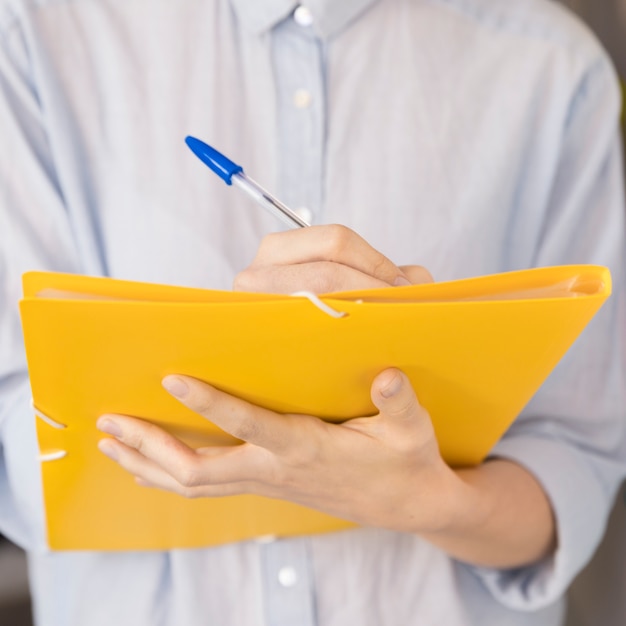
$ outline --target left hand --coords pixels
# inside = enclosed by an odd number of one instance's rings
[[[98,429],[115,437],[101,440],[98,448],[135,476],[140,485],[162,488],[191,498],[251,494],[292,501],[364,525],[414,532],[439,532],[455,517],[453,509],[465,485],[441,458],[429,414],[419,403],[406,375],[390,368],[377,376],[372,385],[371,397],[379,412],[376,416],[349,420],[341,424],[332,424],[308,415],[283,415],[256,406],[220,391],[196,379],[180,376],[168,376],[164,381],[165,388],[187,406],[243,442],[239,446],[193,449],[155,425],[139,419],[117,415],[105,415],[98,420]]]

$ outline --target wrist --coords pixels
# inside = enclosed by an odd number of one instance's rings
[[[453,470],[442,459],[441,466],[433,470],[437,476],[420,476],[413,496],[406,499],[405,527],[396,529],[426,536],[443,535],[465,535],[470,529],[482,527],[486,524],[492,507],[483,493],[466,476],[473,469]],[[425,484],[430,493],[425,497]]]

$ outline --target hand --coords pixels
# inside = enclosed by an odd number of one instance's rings
[[[166,377],[163,385],[184,404],[245,443],[234,447],[192,449],[154,424],[130,417],[109,414],[98,420],[99,429],[115,437],[101,440],[98,448],[132,474],[140,485],[162,488],[191,498],[251,494],[289,500],[363,525],[418,533],[453,557],[477,565],[511,569],[537,562],[552,552],[557,544],[556,527],[549,501],[539,482],[523,467],[505,459],[494,459],[475,468],[452,471],[440,456],[429,415],[419,403],[405,375],[390,368],[373,381],[371,396],[380,413],[373,417],[352,419],[337,426],[306,415],[281,415],[237,399],[195,379],[181,376]]]
[[[427,270],[420,266],[408,266],[398,267],[354,232],[346,227],[337,225],[311,227],[271,234],[264,239],[252,264],[235,278],[234,289],[241,291],[256,291],[276,293],[291,293],[306,289],[316,294],[355,289],[386,287],[432,282],[432,278]]]
[[[372,384],[372,400],[380,412],[377,416],[350,420],[342,424],[330,424],[311,416],[278,414],[235,398],[193,378],[178,376],[166,377],[163,385],[184,404],[244,443],[236,447],[192,449],[157,426],[135,418],[113,415],[103,416],[98,422],[99,429],[116,437],[100,440],[99,449],[136,477],[140,484],[172,491],[187,497],[210,497],[243,494],[254,494],[291,501],[365,525],[410,531],[439,531],[447,525],[464,484],[441,458],[429,415],[419,403],[406,376],[393,368],[380,374]]]

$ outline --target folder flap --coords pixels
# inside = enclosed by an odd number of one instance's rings
[[[611,277],[607,268],[591,265],[570,265],[517,271],[466,279],[389,288],[383,288],[327,293],[319,297],[324,300],[360,300],[368,302],[403,302],[450,301],[492,299],[522,299],[533,298],[594,296],[607,297],[611,291]],[[94,277],[71,274],[36,271],[24,273],[23,280],[24,297],[83,299],[91,298],[172,302],[255,302],[287,299],[289,295],[246,292],[222,291],[121,280],[104,277]]]
[[[214,290],[121,280],[105,277],[97,277],[63,273],[33,271],[23,274],[23,288],[24,298],[104,299],[119,300],[132,300],[154,302],[252,302],[272,300],[279,298],[286,299],[286,295],[281,295]]]
[[[336,300],[351,299],[361,299],[368,302],[399,302],[454,301],[492,299],[514,299],[593,296],[606,297],[611,294],[611,278],[609,270],[603,266],[585,265],[572,265],[529,269],[484,276],[475,278],[397,287],[390,289],[379,289],[339,292],[324,295],[323,297]]]

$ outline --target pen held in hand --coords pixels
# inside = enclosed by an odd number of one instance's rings
[[[189,136],[185,140],[186,144],[200,160],[229,185],[233,184],[245,192],[264,208],[280,219],[291,228],[296,228],[309,226],[309,224],[252,179],[246,175],[241,167],[207,144],[196,138]]]

